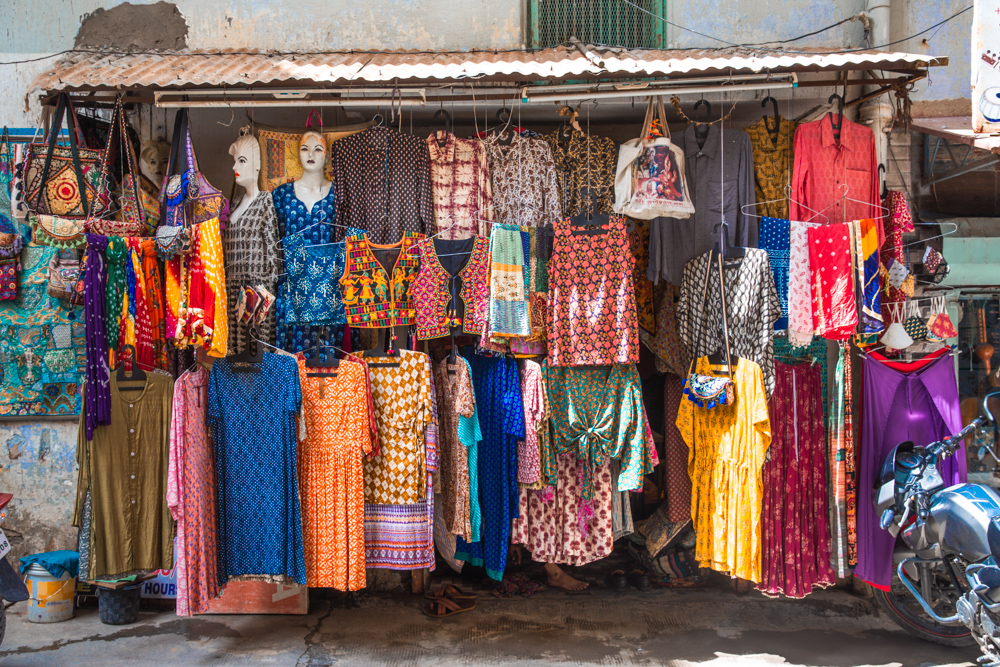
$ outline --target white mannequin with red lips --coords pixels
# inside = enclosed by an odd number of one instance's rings
[[[240,200],[234,211],[230,215],[230,223],[235,223],[249,207],[251,203],[259,193],[258,181],[261,168],[260,146],[258,140],[249,132],[249,128],[242,128],[240,137],[230,146],[229,153],[234,159],[233,169],[236,183],[245,189],[245,194]]]
[[[314,205],[325,198],[329,193],[333,183],[326,179],[324,170],[328,156],[326,141],[319,132],[305,132],[300,141],[299,152],[300,162],[303,169],[303,175],[293,183],[295,195],[305,207],[307,211],[311,212]]]

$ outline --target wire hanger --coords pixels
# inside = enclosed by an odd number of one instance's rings
[[[821,212],[811,208],[796,200],[790,196],[791,192],[791,185],[785,185],[786,197],[777,199],[751,203],[741,206],[741,214],[750,217],[761,218],[764,217],[756,213],[750,213],[746,210],[753,207],[756,211],[756,206],[761,206],[765,204],[781,202],[786,201],[797,204],[801,208],[814,213],[807,222],[818,216],[824,218],[825,222],[829,224],[829,218]]]
[[[822,213],[835,206],[842,201],[851,201],[862,204],[866,206],[874,206],[882,210],[882,217],[888,216],[889,212],[888,208],[879,204],[874,204],[871,202],[848,197],[849,187],[847,183],[841,183],[841,187],[843,191],[842,195],[820,211]]]
[[[945,225],[951,225],[952,229],[943,233],[923,239],[919,239],[915,241],[900,246],[901,248],[905,248],[917,245],[923,245],[932,240],[952,235],[957,233],[958,229],[958,224],[950,221],[943,221],[939,222],[925,222],[911,223],[915,226],[932,226],[937,227]]]

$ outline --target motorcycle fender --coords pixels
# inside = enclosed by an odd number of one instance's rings
[[[6,557],[0,557],[0,598],[13,602],[19,602],[29,599],[29,592],[24,582],[13,567],[9,562]]]

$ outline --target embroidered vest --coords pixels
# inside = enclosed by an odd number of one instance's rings
[[[457,314],[457,304],[451,303],[449,284],[450,275],[439,259],[432,239],[422,239],[415,245],[420,258],[420,271],[411,288],[416,308],[417,340],[425,340],[449,335],[451,327],[460,327],[465,333],[477,335],[482,333],[489,310],[489,296],[490,264],[489,239],[485,237],[476,237],[469,257],[465,265],[458,274],[462,281],[462,287],[459,295],[464,305],[464,316],[459,318]]]
[[[344,274],[340,281],[347,322],[348,326],[364,328],[380,328],[413,324],[416,319],[410,288],[418,273],[419,259],[413,247],[424,235],[406,231],[399,243],[384,245],[371,243],[364,234],[346,237],[346,257]],[[395,265],[388,271],[380,264],[371,249],[400,249]]]

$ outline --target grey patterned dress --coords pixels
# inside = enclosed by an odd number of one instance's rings
[[[239,323],[236,316],[236,306],[239,292],[244,286],[261,284],[276,296],[276,283],[283,264],[279,242],[276,214],[271,192],[261,191],[254,198],[245,212],[234,222],[230,221],[225,229],[223,241],[229,320],[229,354],[237,354],[244,350],[249,339],[246,325]],[[270,344],[275,343],[275,309],[273,305],[262,326],[258,337]]]

